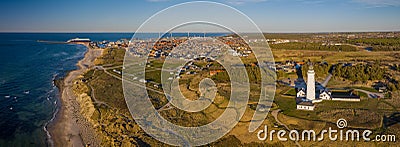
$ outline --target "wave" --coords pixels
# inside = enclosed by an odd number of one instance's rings
[[[80,51],[78,52],[72,56],[69,57],[64,59],[63,61],[71,60],[74,59],[83,58],[84,57],[84,53],[87,51]]]
[[[45,47],[41,49],[33,55],[35,57],[40,55],[49,49],[46,47]]]
[[[47,137],[46,138],[48,146],[54,147],[54,142],[50,133],[47,128],[48,128],[49,124],[50,124],[54,121],[59,110],[58,106],[57,105],[57,98],[53,103],[55,107],[55,110],[53,111],[51,119],[46,122],[43,127],[43,129],[45,132]],[[52,97],[51,95],[54,94],[54,93],[57,88],[55,85],[54,81],[57,77],[60,74],[56,73],[53,75],[52,81],[53,85],[52,89],[48,91],[45,95],[47,95],[47,101],[50,101]]]
[[[55,57],[63,56],[70,55],[66,52],[59,52],[61,53],[56,53],[51,56]]]
[[[47,136],[47,140],[46,138],[48,145],[49,146],[54,147],[54,142],[50,133],[47,128],[49,124],[53,122],[56,117],[57,114],[59,110],[57,107],[56,108],[53,114],[51,119],[45,123],[44,127],[43,125],[43,130],[44,130]],[[56,105],[56,103],[54,104]]]
[[[47,137],[47,140],[48,146],[54,147],[54,142],[50,133],[48,130],[49,123],[50,124],[55,122],[52,121],[54,121],[59,111],[60,107],[58,104],[59,99],[60,101],[60,96],[55,96],[57,97],[53,103],[53,104],[55,107],[55,111],[54,111],[50,120],[46,122],[43,128],[43,129],[46,133]],[[73,55],[69,57],[62,60],[64,62],[70,60],[78,59],[79,58],[83,58],[85,53],[87,49],[85,46],[78,46],[77,49],[80,50]],[[50,94],[54,92],[57,88],[55,84],[55,80],[58,79],[61,73],[54,73],[52,78],[52,82],[53,88],[46,94]],[[49,101],[51,100],[48,96],[47,99]],[[62,54],[64,53],[59,53]]]
[[[54,73],[52,79],[52,85],[54,90],[54,87],[56,87],[55,82],[55,81],[58,77],[59,73]]]

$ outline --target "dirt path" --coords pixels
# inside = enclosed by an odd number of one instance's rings
[[[278,124],[283,126],[288,130],[290,130],[288,126],[285,124],[279,121],[278,117],[278,113],[282,110],[278,109],[277,110],[273,110],[271,113],[275,119]],[[297,142],[299,141],[295,141],[295,144],[300,147],[302,146]]]

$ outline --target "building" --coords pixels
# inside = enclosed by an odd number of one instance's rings
[[[346,92],[333,92],[332,95],[331,100],[338,101],[349,101],[358,102],[360,101],[360,97],[359,96],[354,94],[351,91],[350,93]]]
[[[306,98],[310,100],[311,100],[311,101],[316,99],[315,92],[316,94],[315,89],[315,73],[313,69],[313,66],[310,66],[308,71],[307,74],[307,87]]]
[[[313,69],[313,66],[311,65],[307,73],[307,84],[304,84],[304,80],[299,80],[298,84],[297,85],[298,91],[296,95],[296,105],[298,110],[308,110],[313,111],[315,107],[314,103],[320,102],[322,101],[321,96],[319,91],[327,91],[325,88],[320,86],[316,87],[315,80],[315,73]],[[329,93],[323,93],[322,97],[325,99],[330,99],[330,97]],[[316,90],[318,90],[318,94],[317,92]]]
[[[319,99],[326,100],[332,100],[332,93],[329,91],[325,89],[325,90],[320,91],[319,98]]]
[[[306,110],[313,111],[315,107],[315,106],[312,102],[308,101],[302,101],[296,104],[297,108],[297,109],[302,110]]]
[[[224,70],[218,70],[220,69],[216,70],[213,70],[209,71],[209,75],[212,76],[218,74],[216,73],[224,72]]]
[[[300,89],[297,93],[297,97],[302,98],[302,97],[306,97],[306,94],[305,89],[301,88],[303,89]]]
[[[332,93],[331,91],[330,91],[325,87],[315,81],[315,73],[313,69],[313,66],[311,65],[307,73],[307,81],[306,85],[303,79],[299,79],[296,83],[295,87],[297,91],[296,98],[296,105],[298,110],[307,110],[312,111],[315,107],[315,103],[318,103],[324,101],[322,100],[344,101],[352,102],[356,102],[360,101],[360,97],[351,93],[341,92],[343,93],[337,92]]]
[[[68,43],[82,43],[91,42],[90,39],[86,38],[73,38],[75,39],[71,39],[66,42]]]

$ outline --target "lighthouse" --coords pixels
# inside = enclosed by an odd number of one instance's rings
[[[313,69],[313,67],[311,64],[307,73],[307,87],[306,98],[309,100],[315,100],[315,73]]]

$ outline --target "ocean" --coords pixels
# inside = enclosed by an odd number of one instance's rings
[[[84,45],[61,44],[54,44],[43,42],[38,42],[38,40],[45,41],[66,41],[72,38],[89,38],[94,41],[101,41],[105,40],[112,41],[116,41],[123,38],[130,39],[134,33],[0,33],[0,147],[5,146],[48,146],[48,134],[45,127],[54,117],[60,105],[59,92],[53,81],[66,75],[69,71],[77,69],[76,63],[83,58],[87,49]],[[142,39],[159,37],[159,33],[142,33],[138,36]],[[226,35],[226,33],[207,33],[206,36],[221,36]],[[172,37],[185,37],[188,33],[174,33]],[[203,36],[203,33],[191,33],[190,36]],[[164,36],[169,37],[170,33]]]

